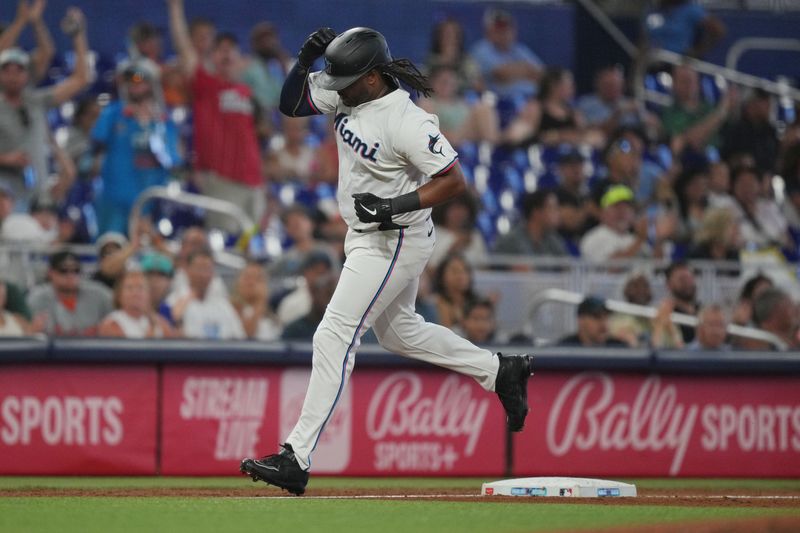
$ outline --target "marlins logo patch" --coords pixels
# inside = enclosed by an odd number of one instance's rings
[[[434,136],[432,135],[428,135],[429,139],[428,146],[429,151],[434,154],[444,155],[441,145],[440,147],[439,145],[437,150],[437,144],[440,138],[438,134]]]

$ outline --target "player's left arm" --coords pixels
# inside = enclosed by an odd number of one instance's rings
[[[464,176],[456,159],[448,168],[414,191],[392,198],[382,198],[370,193],[361,193],[353,194],[356,214],[361,221],[367,223],[382,223],[381,229],[398,229],[402,227],[392,221],[392,216],[422,209],[430,208],[443,203],[465,192],[466,188]]]
[[[446,202],[457,196],[462,194],[467,190],[466,181],[457,159],[451,166],[433,179],[423,185],[414,192],[418,194],[419,198],[419,209],[431,208]]]
[[[392,216],[422,209],[430,208],[448,201],[466,191],[466,183],[457,158],[444,169],[433,176],[431,180],[414,191],[392,198],[381,198],[371,193],[359,193],[353,195],[356,213],[362,222],[378,222],[393,225]]]

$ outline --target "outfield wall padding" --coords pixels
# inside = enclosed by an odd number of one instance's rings
[[[769,477],[800,477],[800,354],[737,353],[723,354],[549,348],[537,351],[536,374],[529,383],[530,414],[524,432],[510,436],[504,429],[504,414],[497,398],[466,377],[385,353],[378,346],[360,349],[353,375],[311,461],[316,474],[384,476],[415,475],[499,477],[503,475]],[[286,344],[116,341],[97,339],[20,340],[0,342],[0,475],[235,475],[241,458],[272,453],[291,429],[300,411],[310,370],[310,345]]]

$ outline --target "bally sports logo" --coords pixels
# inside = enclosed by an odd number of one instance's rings
[[[49,396],[43,399],[32,396],[5,396],[0,407],[0,438],[3,444],[10,446],[35,444],[39,439],[49,446],[64,445],[73,446],[94,445],[118,446],[121,442],[124,434],[122,421],[123,403],[119,397],[85,396]]]
[[[182,390],[182,399],[179,409],[180,418],[187,421],[218,421],[214,452],[214,459],[219,460],[238,459],[256,454],[260,431],[267,403],[268,380],[255,378],[232,378],[198,377],[191,376],[185,379]]]
[[[652,376],[642,381],[631,402],[618,398],[614,379],[608,374],[591,372],[579,374],[568,380],[558,393],[548,417],[546,436],[548,449],[554,456],[564,456],[574,451],[595,453],[599,451],[672,452],[669,475],[678,475],[691,444],[700,445],[696,451],[715,452],[737,449],[742,452],[800,452],[800,405],[786,405],[716,404],[708,402],[702,405],[680,402],[677,385],[664,383],[658,376]],[[699,426],[701,433],[699,440],[693,438]],[[630,398],[630,392],[619,395]]]
[[[471,384],[453,375],[441,381],[438,389],[432,394],[425,394],[422,376],[409,372],[398,372],[390,375],[380,383],[374,392],[367,411],[366,427],[368,436],[375,442],[375,468],[380,471],[395,469],[399,471],[432,471],[451,470],[460,457],[473,456],[485,421],[490,400],[488,396],[480,398],[473,397]],[[455,442],[447,442],[447,438],[466,441],[458,448]]]

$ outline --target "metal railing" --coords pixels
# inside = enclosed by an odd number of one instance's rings
[[[657,62],[673,65],[685,65],[700,73],[721,77],[728,82],[751,88],[757,88],[781,97],[787,97],[800,103],[800,91],[784,82],[776,82],[748,74],[732,69],[666,50],[656,49],[649,51],[645,58],[648,65]],[[664,95],[657,93],[659,97],[655,97],[652,91],[645,90],[643,80],[639,79],[636,84],[636,88],[640,93],[636,96],[659,104],[663,102]]]
[[[657,62],[673,65],[686,65],[701,73],[723,78],[728,82],[751,88],[759,88],[781,97],[787,97],[800,103],[800,91],[783,82],[777,82],[744,73],[734,69],[740,57],[745,51],[753,49],[787,50],[800,51],[800,40],[792,39],[751,38],[741,39],[734,44],[728,54],[725,67],[662,49],[652,49],[644,52],[625,35],[602,9],[592,0],[577,0],[620,48],[632,58],[641,58],[639,67],[634,76],[634,95],[637,100],[650,102],[663,106],[671,104],[671,96],[647,89],[644,85],[644,77],[647,66]]]
[[[56,250],[68,249],[81,256],[84,267],[87,274],[95,271],[97,264],[97,249],[95,245],[55,244],[48,244],[28,242],[3,242],[0,246],[0,279],[11,281],[25,287],[31,287],[43,280],[46,274],[48,257]],[[128,224],[129,236],[135,232],[144,207],[150,201],[158,199],[220,213],[229,217],[240,227],[245,238],[249,236],[254,226],[252,219],[238,206],[225,200],[182,191],[177,187],[165,187],[157,186],[148,188],[139,195],[133,205]],[[240,254],[221,249],[215,249],[215,262],[224,269],[221,273],[224,278],[245,266],[245,260]]]
[[[739,39],[730,47],[726,56],[725,67],[735,71],[739,62],[744,53],[753,50],[787,51],[800,52],[800,40],[796,39],[760,37],[749,37]]]
[[[624,34],[604,11],[592,0],[577,0],[581,5],[622,49],[631,57],[635,57],[638,52],[638,47]]]
[[[547,289],[538,293],[531,303],[528,314],[529,322],[533,321],[534,316],[542,305],[549,302],[555,302],[572,305],[579,305],[586,296],[580,293],[559,289]],[[741,326],[734,324],[729,324],[726,331],[731,335],[767,342],[776,346],[781,350],[785,350],[789,347],[780,338],[769,332],[760,329]],[[638,305],[623,301],[606,298],[605,303],[609,311],[643,318],[652,319],[656,317],[658,311],[655,307]],[[687,326],[694,328],[698,326],[699,320],[696,316],[673,312],[670,316],[671,321],[676,324]]]
[[[138,196],[131,209],[129,220],[129,234],[133,234],[136,229],[136,224],[141,216],[142,208],[146,203],[154,199],[160,199],[184,205],[201,208],[210,211],[214,211],[230,217],[237,222],[243,232],[250,231],[253,226],[253,221],[241,207],[228,201],[203,195],[183,191],[178,187],[153,186],[146,189]]]
[[[479,294],[492,295],[496,301],[495,309],[497,324],[501,326],[503,334],[530,333],[555,339],[573,331],[576,325],[575,313],[568,306],[558,306],[538,314],[533,322],[526,312],[539,293],[549,289],[560,289],[579,294],[590,294],[609,299],[624,300],[623,293],[625,284],[632,275],[644,274],[649,281],[653,302],[659,301],[669,293],[663,273],[669,262],[640,259],[607,261],[599,265],[569,257],[528,257],[491,255],[489,270],[475,270],[473,287]],[[744,282],[757,274],[767,275],[779,287],[796,299],[800,299],[800,284],[797,279],[797,265],[764,261],[758,257],[744,256],[741,262],[690,261],[695,276],[697,300],[705,305],[718,304],[730,309],[735,305]]]
[[[186,192],[175,186],[154,186],[146,189],[138,196],[131,209],[128,226],[130,236],[136,232],[138,222],[141,216],[143,207],[152,200],[159,199],[222,214],[232,219],[241,229],[243,235],[248,235],[254,227],[254,222],[246,212],[239,206],[229,201],[203,195]],[[232,268],[242,268],[245,264],[244,258],[240,255],[223,250],[215,250],[215,259],[217,263]]]
[[[96,260],[97,250],[94,245],[56,244],[51,244],[28,242],[4,242],[0,247],[0,279],[12,282],[24,287],[31,287],[44,278],[46,273],[48,259],[51,254],[59,250],[67,249],[80,256],[87,272],[93,272],[96,268]]]

